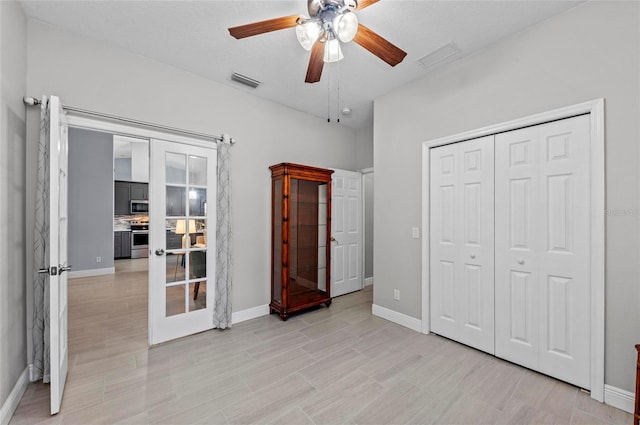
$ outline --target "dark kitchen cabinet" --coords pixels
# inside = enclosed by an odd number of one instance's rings
[[[144,183],[121,181],[115,181],[114,186],[114,215],[131,215],[131,200],[148,200],[148,184]]]
[[[144,183],[137,183],[134,182],[130,183],[131,187],[131,200],[148,200],[148,184]]]
[[[114,234],[114,259],[123,258],[131,258],[131,231],[115,231]]]
[[[114,257],[115,259],[122,258],[121,245],[121,234],[122,232],[118,231],[114,232]]]
[[[130,214],[131,187],[130,183],[121,181],[115,181],[114,196],[114,215],[126,215]]]
[[[292,313],[324,303],[327,307],[331,304],[330,281],[331,187],[331,170],[286,163],[270,166],[272,174],[272,262],[270,311],[278,313],[284,321]]]

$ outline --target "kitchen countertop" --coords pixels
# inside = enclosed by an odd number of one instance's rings
[[[131,231],[130,224],[131,221],[148,221],[148,215],[115,215],[114,217],[113,224],[114,232],[121,231]]]

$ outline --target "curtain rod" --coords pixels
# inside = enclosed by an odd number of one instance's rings
[[[153,123],[146,122],[118,116],[97,112],[65,105],[61,106],[67,111],[73,112],[86,115],[90,115],[108,119],[115,120],[151,128],[202,138],[211,139],[221,142],[228,140],[232,146],[236,143],[234,139],[224,135],[218,136],[181,129]],[[24,96],[23,101],[26,105],[31,106],[39,105],[43,102],[35,97]]]

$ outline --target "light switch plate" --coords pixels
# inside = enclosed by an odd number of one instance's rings
[[[420,231],[419,227],[412,227],[412,232],[411,237],[414,239],[419,239],[420,237]]]

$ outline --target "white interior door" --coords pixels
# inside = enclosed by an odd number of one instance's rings
[[[49,271],[50,303],[49,308],[50,336],[50,400],[51,414],[59,413],[66,380],[68,368],[67,320],[68,316],[67,287],[67,280],[69,267],[67,254],[68,218],[67,212],[68,162],[68,129],[65,115],[58,97],[50,96],[47,107],[49,115],[49,169],[50,173],[49,200],[50,227],[49,232],[49,258],[50,266]]]
[[[431,149],[430,186],[430,269],[431,331],[464,343],[490,353],[494,351],[494,224],[493,135],[473,140]]]
[[[363,236],[362,229],[362,175],[358,172],[339,170],[334,170],[332,177],[332,213],[331,224],[332,238],[331,261],[331,296],[335,297],[362,289],[363,285],[362,240]]]
[[[581,116],[496,135],[496,206],[496,260],[496,355],[585,388],[590,388],[590,299],[589,254],[590,229],[589,224],[590,197],[589,193],[589,116]]]
[[[156,344],[213,328],[216,232],[216,173],[217,157],[215,148],[209,144],[194,145],[157,140],[152,140],[150,144],[151,160],[150,191],[149,320],[149,344]]]

